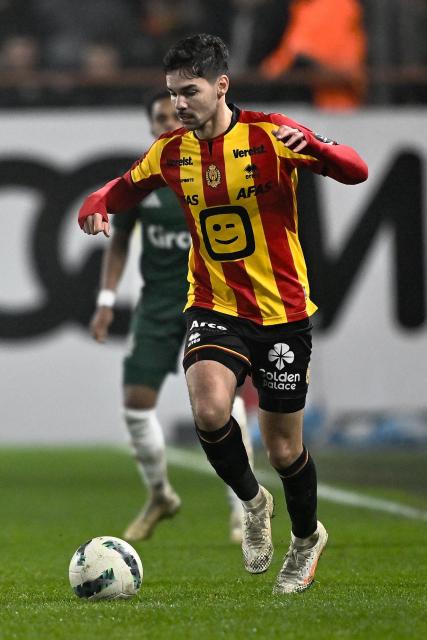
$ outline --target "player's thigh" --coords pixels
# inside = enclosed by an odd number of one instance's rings
[[[218,411],[220,408],[227,413],[231,413],[231,409],[236,391],[236,378],[232,370],[221,363],[214,360],[207,359],[196,362],[189,367],[186,372],[186,379],[191,403],[195,413],[200,413],[200,406],[206,404],[205,413],[210,406],[212,411]]]
[[[287,414],[297,412],[304,408],[308,390],[309,376],[309,367],[312,349],[311,326],[308,321],[289,324],[289,326],[280,325],[276,328],[266,327],[267,331],[261,331],[257,337],[249,343],[252,366],[252,380],[258,392],[260,408],[267,412]]]
[[[260,333],[260,339],[250,343],[252,363],[252,376],[259,395],[259,417],[260,429],[270,460],[274,466],[281,467],[291,464],[301,454],[303,434],[303,417],[309,378],[309,366],[311,355],[311,326],[308,321],[282,326]]]
[[[236,387],[243,382],[249,370],[250,365],[248,349],[238,334],[232,321],[223,315],[209,310],[193,308],[186,312],[187,322],[187,333],[185,341],[183,365],[185,370],[191,403],[196,420],[201,419],[208,425],[212,424],[212,428],[222,420],[227,421],[230,415]]]

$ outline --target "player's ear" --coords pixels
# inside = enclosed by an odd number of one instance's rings
[[[217,97],[219,98],[223,96],[227,93],[229,86],[229,79],[227,75],[220,75],[217,81]]]

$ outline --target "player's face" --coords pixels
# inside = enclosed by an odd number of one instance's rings
[[[206,123],[215,118],[217,112],[219,101],[223,97],[228,86],[228,80],[227,76],[220,76],[216,79],[211,81],[201,77],[187,78],[178,70],[166,74],[166,83],[179,119],[184,127],[190,130],[202,129]]]
[[[173,106],[170,98],[167,97],[154,101],[152,107],[150,124],[151,122],[151,132],[155,138],[168,131],[172,131],[182,126],[177,116],[174,106]]]

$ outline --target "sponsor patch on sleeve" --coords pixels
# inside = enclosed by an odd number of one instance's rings
[[[335,141],[325,136],[321,135],[317,133],[314,133],[315,138],[320,141],[326,144],[332,145],[336,145],[339,144]]]

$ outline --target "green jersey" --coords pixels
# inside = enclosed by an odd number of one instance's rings
[[[182,298],[184,307],[187,288],[188,256],[191,240],[182,210],[174,193],[168,187],[156,190],[145,199],[140,206],[131,211],[113,217],[113,227],[131,232],[137,222],[141,221],[142,245],[143,249],[140,260],[140,268],[145,284],[145,296],[149,291],[161,293],[165,291],[175,294],[174,298]]]
[[[186,330],[183,311],[187,296],[188,253],[191,241],[182,210],[174,193],[168,188],[162,188],[152,193],[134,210],[114,216],[112,222],[114,229],[132,232],[137,222],[141,222],[142,244],[140,268],[144,283],[143,293],[133,313],[131,327],[132,340],[130,350],[124,360],[124,376],[123,380],[125,385],[146,385],[154,389],[159,389],[167,374],[176,371],[177,361]]]

